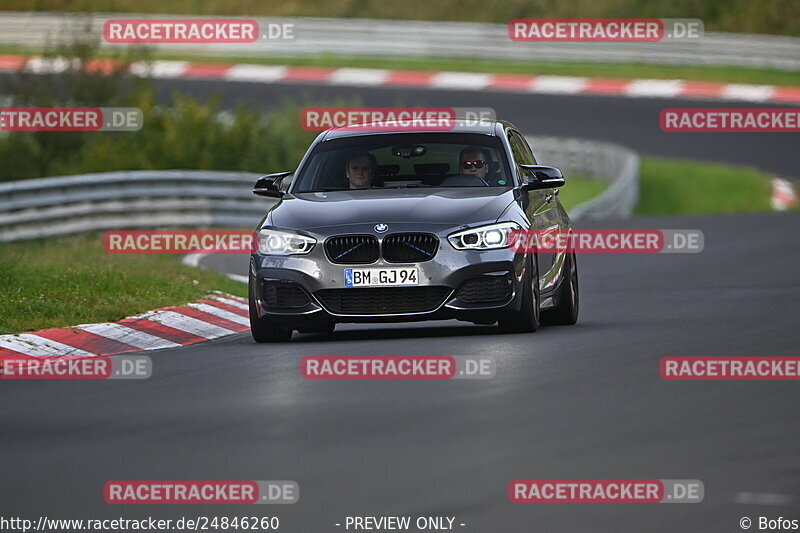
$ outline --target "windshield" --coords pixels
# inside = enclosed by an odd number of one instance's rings
[[[501,143],[496,137],[470,134],[448,135],[409,135],[405,134],[353,137],[324,142],[317,146],[303,168],[293,189],[293,193],[367,189],[394,189],[428,187],[512,187],[513,182]]]

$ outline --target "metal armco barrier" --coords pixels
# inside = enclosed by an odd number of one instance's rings
[[[0,241],[16,241],[93,231],[127,228],[149,228],[183,226],[209,227],[213,226],[253,228],[276,200],[252,195],[252,188],[260,173],[185,170],[155,170],[151,171],[128,171],[22,180],[0,183]],[[571,218],[625,217],[630,215],[638,197],[639,160],[634,152],[614,144],[583,140],[546,137],[527,137],[540,163],[559,167],[564,171],[568,185],[570,173],[578,173],[586,177],[611,182],[603,194],[571,210]]]
[[[262,39],[245,45],[227,44],[161,44],[154,48],[165,51],[244,56],[305,56],[323,53],[347,55],[452,57],[567,62],[627,62],[656,64],[732,66],[800,71],[800,39],[793,37],[706,32],[703,38],[650,43],[526,43],[512,42],[508,37],[507,24],[366,19],[305,18],[256,18],[261,29],[268,24],[293,24],[292,39]],[[79,16],[53,13],[30,13],[0,12],[0,44],[12,45],[39,46],[56,37],[86,31],[85,21]],[[187,18],[201,18],[186,15],[97,13],[91,18],[91,32],[100,37],[103,23],[106,19]]]
[[[571,209],[569,213],[573,220],[581,218],[595,219],[612,218],[625,218],[630,216],[639,199],[639,182],[640,160],[636,152],[617,144],[583,139],[527,136],[526,138],[540,164],[557,167],[564,173],[566,181],[565,187],[569,187],[569,174],[579,174],[586,178],[609,182],[607,188],[598,196]]]

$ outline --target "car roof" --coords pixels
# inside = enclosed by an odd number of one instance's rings
[[[458,118],[453,123],[452,127],[445,130],[435,128],[425,129],[416,129],[410,130],[399,126],[395,128],[391,128],[384,125],[379,122],[374,122],[363,124],[366,129],[362,130],[354,130],[347,127],[339,127],[326,131],[322,141],[358,136],[392,134],[465,133],[479,134],[495,136],[499,124],[505,127],[514,127],[506,121],[481,119],[477,121]],[[367,127],[373,124],[377,124],[374,129]]]

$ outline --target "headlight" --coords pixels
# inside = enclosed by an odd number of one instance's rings
[[[259,238],[259,252],[266,255],[277,255],[284,256],[288,255],[305,254],[311,251],[316,242],[316,239],[304,235],[271,229],[262,229],[258,232]]]
[[[521,226],[513,222],[504,222],[461,231],[450,235],[448,239],[454,248],[461,250],[481,250],[496,249],[508,247],[510,233],[516,230],[520,230]]]

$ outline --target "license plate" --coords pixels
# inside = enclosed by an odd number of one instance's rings
[[[398,286],[418,285],[418,269],[415,267],[405,267],[401,268],[362,268],[344,269],[345,287],[351,287],[384,286]]]

